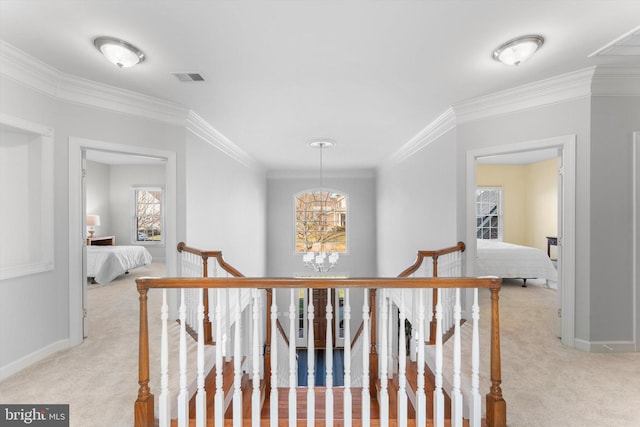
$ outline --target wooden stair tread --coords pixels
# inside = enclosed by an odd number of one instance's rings
[[[207,418],[214,418],[214,397],[217,389],[216,382],[216,366],[214,366],[205,378],[205,388],[207,395],[207,410],[206,408]],[[234,372],[234,366],[233,361],[227,361],[223,363],[223,393],[226,397],[228,393],[233,387]],[[191,418],[194,418],[196,413],[195,404],[195,395],[191,397],[189,404],[189,413]]]
[[[251,416],[251,404],[253,388],[251,379],[247,373],[242,376],[242,425],[248,427],[252,425]],[[216,368],[214,366],[205,379],[205,390],[207,390],[207,426],[214,427],[214,404]],[[397,427],[397,408],[398,378],[396,374],[393,379],[388,381],[389,405],[389,427]],[[427,427],[433,426],[433,406],[434,376],[429,367],[425,365],[425,387],[427,403]],[[332,387],[334,396],[333,401],[334,422],[332,426],[344,426],[344,387]],[[297,425],[302,427],[307,425],[307,387],[296,387]],[[319,427],[325,427],[325,403],[326,387],[316,386],[315,391],[315,425]],[[289,388],[278,388],[278,412],[279,417],[278,426],[288,427]],[[357,427],[362,426],[362,388],[351,388],[352,398],[352,426]],[[228,399],[229,393],[233,393],[234,370],[234,361],[226,361],[223,366],[223,386],[224,394]],[[260,426],[270,426],[270,396],[266,396],[265,381],[261,381],[260,389],[263,401],[262,405]],[[408,359],[406,369],[407,389],[411,389],[415,392],[417,388],[417,363]],[[370,426],[376,427],[380,425],[380,409],[377,399],[371,397],[370,404]],[[409,398],[407,411],[408,427],[415,427],[415,409]],[[233,405],[231,402],[225,411],[225,427],[233,427]],[[450,426],[450,397],[445,393],[445,426]],[[193,396],[189,402],[190,426],[195,426],[195,399]],[[376,381],[376,389],[380,389],[380,382]],[[468,420],[464,420],[463,426],[468,426]],[[177,420],[172,420],[172,426],[177,424]]]
[[[296,387],[297,416],[297,420],[307,420],[307,398],[308,388],[304,387]],[[314,387],[315,391],[315,420],[320,421],[325,419],[325,409],[326,387],[319,387]],[[335,421],[342,421],[344,418],[344,388],[340,387],[333,388],[334,402],[333,408]],[[361,420],[362,416],[362,411],[361,398],[362,388],[351,388],[352,398],[352,420]],[[287,417],[289,405],[289,388],[278,388],[278,413],[280,418]],[[379,409],[377,401],[372,400],[370,413],[371,419],[375,419],[379,418]],[[266,397],[262,411],[262,418],[269,419],[270,397]]]
[[[433,393],[435,389],[435,376],[427,364],[425,364],[425,371],[424,375],[425,379],[425,389],[427,408],[427,419],[433,419]],[[417,390],[417,362],[411,360],[407,358],[406,368],[407,386],[411,388],[414,392]],[[451,419],[451,414],[450,410],[451,406],[451,402],[447,392],[443,390],[444,395],[445,419]]]

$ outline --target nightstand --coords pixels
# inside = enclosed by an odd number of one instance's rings
[[[115,244],[115,236],[103,236],[101,237],[97,237],[87,238],[87,246],[114,246]]]
[[[557,237],[551,236],[546,236],[547,242],[547,253],[550,258],[550,247],[553,246],[557,246]]]

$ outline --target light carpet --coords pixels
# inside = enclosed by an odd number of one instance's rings
[[[610,426],[623,427],[640,426],[640,353],[593,354],[565,348],[555,336],[556,320],[556,291],[544,288],[540,282],[530,281],[528,288],[522,288],[519,281],[506,281],[500,293],[503,392],[507,405],[507,418],[509,427],[571,427]],[[137,395],[138,297],[134,281],[136,277],[163,275],[164,265],[154,263],[148,268],[137,269],[106,286],[92,288],[89,292],[89,336],[82,345],[59,352],[0,383],[0,403],[70,403],[70,426],[121,427],[133,425],[133,405]],[[150,307],[159,307],[159,294],[150,293]],[[488,300],[488,293],[482,293],[481,299],[483,306]],[[158,395],[157,386],[152,384],[152,394]],[[482,395],[488,390],[483,384]],[[482,329],[489,327],[486,321]]]

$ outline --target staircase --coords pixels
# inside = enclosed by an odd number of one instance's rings
[[[499,309],[500,280],[489,278],[437,277],[438,259],[448,254],[460,252],[460,245],[437,251],[419,251],[419,260],[402,274],[410,277],[382,278],[247,278],[235,273],[225,277],[143,278],[136,280],[140,302],[138,394],[134,407],[135,427],[204,426],[312,425],[391,426],[439,426],[506,427],[506,406],[501,387]],[[344,312],[344,337],[353,337],[351,344],[344,347],[344,388],[330,383],[333,366],[327,362],[327,387],[296,387],[300,369],[296,367],[295,342],[289,343],[278,325],[279,318],[289,318],[289,336],[303,338],[297,333],[303,320],[313,324],[314,304],[299,303],[295,296],[304,290],[328,289],[327,295],[342,289],[345,296],[334,313],[331,303],[326,305],[325,349],[333,352],[335,341],[331,332],[336,314]],[[152,339],[160,342],[159,388],[150,388],[148,292],[163,292],[161,312],[161,335]],[[480,364],[479,325],[487,325],[484,334],[490,341],[484,350],[489,357],[488,392],[483,398],[480,388]],[[179,340],[168,334],[168,293],[177,291],[180,295],[178,307],[180,324]],[[215,365],[219,367],[207,372],[205,356],[208,340],[204,332],[208,312],[211,326],[215,325]],[[462,344],[460,328],[464,294],[470,338]],[[483,287],[489,292],[491,305],[481,317],[477,294]],[[186,341],[188,322],[197,334],[197,348],[189,351]],[[362,325],[354,335],[350,333],[352,311],[362,312]],[[418,363],[407,361],[403,337],[408,337]],[[420,273],[421,260],[426,257],[433,258],[433,272]],[[179,364],[168,364],[170,346],[179,346]],[[444,361],[443,343],[452,334],[452,353]],[[309,327],[305,339],[310,350],[314,348],[314,328]],[[352,308],[349,292],[360,296]],[[414,323],[411,334],[404,329],[406,322]],[[195,363],[187,363],[187,351],[195,358]],[[179,376],[179,388],[168,385]],[[216,377],[222,380],[222,388],[216,389]],[[213,303],[207,309],[207,298]],[[261,381],[254,389],[254,381]]]
[[[233,418],[231,400],[233,384],[233,362],[226,361],[224,365],[223,372],[223,381],[226,406],[225,417],[225,427],[233,427]],[[389,426],[394,427],[398,425],[397,402],[397,395],[399,387],[399,381],[397,373],[388,383],[389,397]],[[334,415],[333,426],[341,427],[345,425],[344,414],[344,387],[335,387],[332,389],[334,402],[333,409]],[[243,426],[251,426],[251,392],[254,386],[246,373],[242,379],[243,401]],[[316,386],[314,390],[315,394],[315,426],[322,427],[326,426],[325,415],[325,409],[326,387]],[[299,387],[295,389],[297,406],[296,417],[298,426],[307,426],[307,387]],[[289,410],[289,388],[278,388],[278,409],[279,417],[278,426],[289,427],[289,422],[287,418]],[[425,389],[427,393],[427,427],[433,426],[433,404],[432,393],[435,389],[433,373],[426,366],[425,373]],[[351,425],[357,427],[362,426],[362,388],[351,388],[353,413]],[[407,359],[407,381],[408,393],[414,395],[417,388],[417,364]],[[380,410],[378,401],[374,396],[370,401],[370,417],[369,426],[376,427],[380,425]],[[270,427],[270,398],[267,394],[262,403],[260,426]],[[212,393],[216,390],[215,380],[216,372],[215,366],[206,378],[205,388]],[[213,400],[208,398],[207,415],[207,427],[214,427],[214,413]],[[412,427],[416,425],[416,414],[414,406],[409,404],[407,414],[407,427]],[[450,398],[445,393],[445,426],[451,426]],[[195,415],[195,396],[190,400],[189,407],[190,417],[189,426],[196,426]],[[261,385],[261,395],[265,396],[264,380]],[[172,420],[171,426],[178,426],[177,420]],[[468,420],[463,420],[463,427],[469,426]],[[409,398],[410,403],[414,400]]]

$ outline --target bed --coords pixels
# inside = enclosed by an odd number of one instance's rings
[[[526,286],[526,279],[545,279],[549,283],[548,281],[557,282],[557,272],[555,267],[545,252],[540,249],[492,240],[477,239],[477,253],[476,276],[496,276],[502,278],[515,278],[524,280],[523,286]]]
[[[87,246],[87,276],[93,279],[94,283],[103,284],[108,283],[121,275],[126,273],[130,270],[142,266],[148,266],[152,261],[152,257],[148,250],[142,246],[123,246]]]

